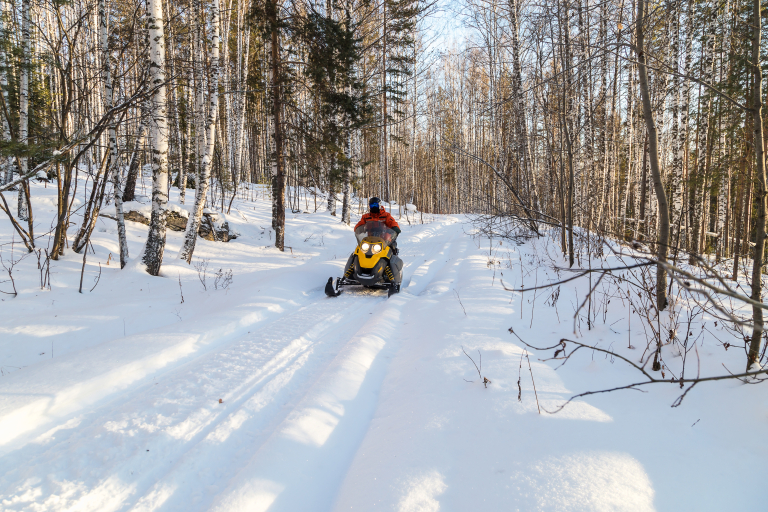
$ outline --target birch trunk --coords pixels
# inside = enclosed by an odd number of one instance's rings
[[[31,51],[30,17],[31,13],[30,0],[22,0],[22,53],[20,75],[20,80],[19,99],[20,103],[19,118],[19,142],[23,145],[28,145],[29,98],[30,51]],[[27,200],[25,181],[19,185],[18,196],[18,217],[22,220],[29,220],[29,206]],[[28,170],[28,157],[24,154],[20,159],[21,175],[25,175]]]
[[[148,122],[151,145],[152,168],[153,174],[152,209],[149,229],[142,260],[149,274],[155,276],[159,275],[165,246],[168,193],[168,138],[165,63],[165,44],[162,0],[149,0],[148,32],[149,36],[149,86],[152,90]]]
[[[672,167],[669,179],[669,186],[671,194],[671,225],[675,228],[682,211],[682,194],[681,186],[683,177],[682,172],[682,150],[683,146],[680,131],[680,121],[679,116],[681,96],[681,80],[676,74],[672,79],[671,133],[670,138],[672,154]],[[670,13],[672,26],[671,31],[672,42],[671,47],[671,60],[670,64],[673,71],[677,72],[680,67],[680,16],[681,12],[679,4],[675,2]],[[673,258],[676,258],[680,238],[678,229],[674,228],[671,237],[674,249]]]
[[[10,107],[8,95],[8,87],[9,87],[7,66],[8,62],[7,56],[4,48],[0,48],[0,85],[3,101],[2,125],[2,140],[5,142],[11,142],[11,136],[9,120],[7,116],[10,115]],[[13,160],[9,157],[0,159],[0,173],[4,174],[4,178],[0,182],[5,183],[10,183],[13,179]],[[5,23],[6,17],[6,5],[4,1],[0,10],[0,37],[7,38]]]
[[[113,190],[117,225],[121,269],[125,267],[129,256],[122,200],[122,190],[120,169],[118,165],[118,155],[116,125],[116,120],[113,115],[110,119],[107,132],[108,142],[108,150],[106,175],[112,175]],[[111,62],[108,33],[108,22],[106,8],[106,0],[99,0],[98,7],[99,22],[102,56],[102,72],[104,103],[104,111],[110,111],[114,105],[114,95],[111,71]]]
[[[213,35],[211,42],[210,69],[211,77],[210,81],[209,106],[206,124],[206,140],[196,192],[194,208],[187,221],[184,244],[179,254],[179,258],[191,263],[202,216],[207,191],[209,184],[209,178],[213,160],[216,137],[216,126],[219,113],[219,56],[221,43],[220,38],[220,25],[218,0],[214,0],[211,5]]]

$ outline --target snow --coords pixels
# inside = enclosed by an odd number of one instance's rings
[[[517,287],[556,278],[553,270],[534,255],[547,251],[557,260],[557,248],[549,238],[520,245],[473,237],[473,226],[465,216],[423,216],[424,225],[402,216],[399,246],[405,265],[402,292],[388,299],[383,291],[349,291],[331,300],[323,295],[328,276],[339,276],[355,241],[350,228],[325,212],[287,214],[286,252],[272,248],[271,202],[262,195],[257,201],[235,200],[230,214],[217,217],[243,236],[227,243],[198,240],[191,266],[176,259],[184,234],[169,231],[161,278],[146,276],[138,262],[147,226],[127,221],[131,263],[121,271],[114,261],[118,251],[115,221],[101,218],[92,238],[95,254],[88,253],[82,294],[78,293],[82,255],[70,253],[51,263],[51,289],[41,290],[36,255],[29,255],[12,268],[19,296],[3,295],[0,316],[0,509],[14,510],[420,511],[530,511],[761,510],[766,448],[760,437],[768,420],[764,388],[731,381],[701,384],[676,408],[669,407],[681,391],[675,386],[594,395],[578,399],[557,414],[546,414],[578,392],[638,381],[637,371],[597,353],[582,353],[561,369],[548,353],[526,352],[509,328],[529,343],[549,347],[563,337],[573,338],[573,311],[583,298],[587,284],[579,281],[563,286],[556,307],[545,304],[548,292],[509,293],[501,286]],[[578,340],[613,348],[636,361],[642,349],[627,350],[626,311],[616,299],[590,331],[582,323]],[[722,374],[721,361],[734,370],[744,366],[744,352],[724,349],[707,331],[699,340],[703,375]],[[46,232],[55,211],[54,187],[31,183],[37,233]],[[11,256],[9,221],[0,221],[1,258],[6,267],[25,254],[17,241]],[[215,274],[232,269],[233,282],[223,290]],[[632,345],[642,345],[643,331],[632,319]],[[491,381],[485,388],[465,351]],[[727,334],[709,321],[707,328],[722,338]],[[79,228],[79,210],[69,233]]]

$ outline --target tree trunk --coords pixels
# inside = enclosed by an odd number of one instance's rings
[[[125,267],[129,256],[122,200],[121,173],[118,164],[118,155],[116,127],[116,119],[114,115],[110,119],[107,135],[109,144],[105,177],[112,175],[113,190],[117,225],[121,269]],[[99,0],[98,5],[99,23],[102,51],[102,75],[105,112],[109,112],[113,107],[113,86],[111,72],[111,59],[108,41],[108,23],[105,0]]]
[[[30,0],[22,0],[22,58],[20,74],[19,99],[20,103],[19,118],[19,141],[23,146],[28,146],[29,98],[29,88],[30,56],[31,46],[30,21],[31,11]],[[23,184],[19,187],[18,194],[18,217],[22,220],[29,220],[30,216],[29,211],[29,206]],[[20,171],[23,176],[28,172],[28,157],[24,154],[20,159],[20,163],[21,167]]]
[[[648,168],[648,135],[646,134],[645,138],[642,163],[641,180],[641,187],[639,205],[639,214],[636,223],[641,234],[649,234],[650,232],[647,226],[646,219],[647,190],[648,186],[648,178],[647,174]],[[644,239],[644,236],[639,239]]]
[[[282,78],[280,72],[280,56],[278,18],[278,4],[276,0],[269,0],[267,15],[269,19],[270,33],[268,41],[269,63],[269,82],[271,90],[271,136],[273,149],[271,157],[272,177],[272,212],[273,216],[272,223],[275,234],[275,245],[279,250],[284,251],[285,209],[285,179],[283,165],[283,139],[281,117],[281,98]]]
[[[130,158],[126,180],[122,198],[124,203],[135,200],[135,189],[138,176],[140,169],[140,154],[141,146],[147,130],[147,112],[142,112],[142,117],[140,122],[139,129]]]
[[[210,74],[211,73],[208,116],[206,126],[206,145],[203,157],[201,170],[196,189],[195,206],[187,221],[184,244],[179,254],[179,258],[191,263],[206,197],[214,154],[216,135],[216,124],[219,113],[219,51],[221,45],[219,36],[220,26],[218,0],[214,0],[211,5],[213,34],[211,44]]]
[[[9,142],[12,140],[9,122],[10,108],[8,93],[9,86],[7,69],[6,68],[8,59],[6,55],[5,48],[0,48],[0,86],[3,102],[2,125],[2,141]],[[0,173],[5,176],[0,177],[0,183],[10,183],[13,179],[13,160],[9,157],[0,159]],[[5,21],[6,11],[5,2],[0,9],[0,33],[5,34]]]
[[[766,236],[766,196],[768,192],[766,185],[762,108],[762,73],[760,52],[761,48],[761,0],[753,0],[753,19],[752,62],[754,81],[754,105],[753,109],[754,121],[754,146],[756,163],[755,168],[758,183],[756,187],[755,194],[758,204],[757,215],[755,219],[755,245],[753,263],[751,298],[755,301],[762,302],[762,289],[761,276],[764,259],[764,252]],[[759,355],[763,334],[763,309],[755,305],[753,309],[753,329],[750,341],[747,362],[747,371],[756,370],[759,366]]]
[[[388,161],[388,148],[387,93],[387,0],[382,3],[383,14],[382,51],[382,66],[381,85],[382,89],[381,98],[382,120],[381,137],[380,162],[384,184],[382,194],[385,202],[390,202],[390,181]]]
[[[166,241],[166,225],[168,194],[168,140],[165,59],[165,45],[162,0],[149,0],[148,17],[149,47],[149,87],[154,89],[151,95],[150,113],[148,117],[153,176],[152,209],[149,229],[142,260],[149,274],[155,276],[159,275]]]
[[[659,310],[665,309],[667,304],[666,293],[666,269],[662,264],[667,262],[669,235],[669,212],[666,194],[662,181],[659,162],[658,137],[652,111],[651,99],[649,91],[644,48],[644,8],[645,0],[638,0],[636,26],[639,84],[643,106],[643,112],[648,136],[650,165],[658,204],[658,212],[659,218],[657,256],[658,261],[656,289],[657,295],[657,306]]]

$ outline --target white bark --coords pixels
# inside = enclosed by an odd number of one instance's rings
[[[11,141],[11,135],[9,122],[7,117],[10,108],[8,96],[8,85],[7,68],[8,62],[4,49],[0,47],[0,88],[2,89],[3,103],[6,109],[1,116],[2,118],[2,140],[6,142]],[[13,167],[11,158],[3,158],[0,165],[0,172],[4,172],[4,178],[3,183],[9,183],[13,178]],[[4,1],[0,10],[0,35],[6,38],[6,29],[5,25],[6,9]]]
[[[161,267],[165,244],[168,191],[168,163],[167,159],[168,149],[168,137],[165,65],[165,45],[162,0],[149,0],[148,32],[149,36],[149,71],[150,81],[149,85],[152,90],[149,118],[149,133],[150,137],[153,177],[152,208],[148,237],[144,250],[143,261],[150,275],[158,275]]]
[[[30,24],[30,0],[23,0],[22,5],[22,63],[20,73],[20,89],[19,94],[20,100],[19,123],[19,142],[24,145],[28,144],[29,95],[29,73],[31,41]],[[22,183],[19,188],[18,195],[18,217],[22,220],[29,220],[29,207],[27,203],[25,192],[25,183]],[[20,171],[21,175],[26,175],[28,168],[28,158],[23,155],[20,159],[21,168]]]
[[[115,117],[110,120],[107,132],[109,157],[108,155],[107,173],[112,176],[114,200],[117,224],[121,268],[124,268],[129,257],[122,199],[122,186],[120,168],[118,164],[118,153]],[[111,59],[108,41],[108,20],[105,0],[99,0],[98,9],[102,57],[102,72],[104,103],[104,111],[112,110],[114,103],[114,95],[111,70]]]
[[[200,174],[196,188],[195,206],[189,217],[186,228],[184,244],[179,254],[179,258],[190,262],[193,254],[202,215],[214,153],[214,149],[216,138],[216,125],[219,108],[219,68],[220,28],[218,0],[214,0],[211,5],[213,34],[211,43],[210,68],[211,72],[208,115],[206,123],[206,143],[202,161]]]

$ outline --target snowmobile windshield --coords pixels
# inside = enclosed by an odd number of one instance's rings
[[[361,244],[366,237],[376,237],[381,239],[388,245],[397,238],[397,233],[386,225],[383,221],[369,221],[362,225],[355,230],[355,234],[358,244]]]

